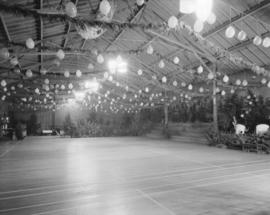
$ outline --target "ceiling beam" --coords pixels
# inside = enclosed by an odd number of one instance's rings
[[[39,25],[39,40],[41,41],[39,50],[42,54],[42,50],[41,48],[43,45],[43,36],[44,34],[43,25],[44,27],[43,22],[43,18],[40,16],[38,21]],[[39,55],[38,56],[38,57],[40,65],[39,69],[40,71],[43,65],[43,55],[41,54]],[[38,9],[41,10],[43,9],[43,0],[37,0],[38,2]]]
[[[3,26],[5,35],[8,41],[11,42],[11,38],[7,27],[3,16],[1,13],[0,17],[2,25]]]
[[[265,0],[255,5],[248,9],[249,10],[244,11],[236,16],[224,22],[220,25],[215,28],[212,29],[202,35],[205,39],[206,38],[222,30],[229,25],[235,23],[235,22],[243,20],[245,18],[254,14],[260,10],[270,5],[270,1],[269,0]]]

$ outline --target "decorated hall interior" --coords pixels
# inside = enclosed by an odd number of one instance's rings
[[[247,214],[252,215],[270,215],[270,155],[270,0],[0,0],[0,214],[11,215],[87,215],[91,214],[104,215],[152,215],[204,214],[223,215]]]

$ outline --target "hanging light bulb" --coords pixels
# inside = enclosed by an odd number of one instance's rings
[[[222,89],[221,95],[224,96],[226,95],[226,92],[223,90]]]
[[[140,77],[143,73],[143,72],[140,68],[137,72],[137,73]]]
[[[233,38],[235,34],[235,28],[232,26],[230,26],[226,29],[225,34],[227,38]]]
[[[178,64],[180,60],[179,59],[176,55],[173,60],[174,64]]]
[[[245,33],[242,29],[238,34],[237,38],[241,41],[244,41],[245,40],[247,36],[246,31]]]
[[[88,69],[91,70],[95,69],[94,68],[94,65],[91,63],[88,64]]]
[[[193,87],[190,83],[188,86],[189,91],[190,90],[194,89],[193,88]]]
[[[46,78],[44,81],[44,83],[48,85],[49,83],[49,79]]]
[[[235,92],[236,91],[232,88],[230,91],[231,94],[234,94]]]
[[[182,82],[181,85],[182,87],[186,87],[186,83],[184,82]]]
[[[194,24],[194,31],[198,33],[202,31],[204,27],[204,23],[200,20],[197,19]]]
[[[178,24],[178,20],[175,16],[171,16],[168,20],[168,24],[169,28],[176,28]]]

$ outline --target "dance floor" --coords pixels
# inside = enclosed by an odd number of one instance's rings
[[[33,137],[10,145],[2,150],[0,156],[0,214],[11,215],[105,215],[174,215],[197,215],[210,214],[214,215],[245,214],[263,215],[270,214],[270,156],[266,155],[214,148],[199,144],[181,143],[163,140],[156,140],[144,138],[84,138],[78,139],[46,137]]]

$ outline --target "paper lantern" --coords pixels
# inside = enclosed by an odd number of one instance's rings
[[[69,71],[65,71],[64,73],[64,77],[69,78],[70,76],[70,72]]]
[[[73,18],[77,16],[77,10],[76,5],[72,2],[68,2],[65,6],[65,11],[66,15],[71,16],[69,17]]]
[[[65,85],[62,84],[60,88],[62,89],[60,90],[65,90]]]
[[[237,86],[241,85],[241,80],[237,79],[236,81],[236,85],[239,85]]]
[[[94,68],[94,65],[91,63],[88,64],[88,69],[91,70],[95,69]]]
[[[18,58],[16,57],[12,57],[14,58],[11,58],[10,62],[12,66],[14,66],[18,65],[19,61],[18,63]]]
[[[208,79],[210,80],[214,79],[214,74],[211,72],[209,72],[208,75]]]
[[[20,83],[16,86],[18,86],[18,88],[23,88],[23,84]]]
[[[6,97],[4,94],[1,98],[2,101],[5,101]]]
[[[253,44],[257,46],[259,46],[262,42],[262,40],[260,36],[255,36],[253,40]]]
[[[212,12],[211,12],[206,21],[207,21],[208,24],[213,25],[216,21],[216,15]]]
[[[204,67],[200,66],[197,68],[197,73],[200,74],[203,72],[203,68]]]
[[[195,11],[196,1],[197,0],[180,0],[179,7],[179,11],[182,13],[186,14],[190,14],[194,12]]]
[[[226,95],[226,92],[223,90],[222,89],[221,95],[224,96]]]
[[[104,62],[104,58],[102,54],[99,54],[97,57],[97,61],[100,65],[101,64]]]
[[[138,6],[142,6],[144,4],[144,0],[137,0],[136,2]]]
[[[267,82],[267,81],[264,77],[261,81],[262,84],[266,84]]]
[[[225,34],[227,38],[233,38],[235,34],[235,28],[232,26],[230,26],[226,29]]]
[[[181,85],[182,87],[186,87],[186,83],[184,82],[182,82]]]
[[[204,88],[202,87],[200,87],[199,90],[200,93],[203,93],[204,92]]]
[[[109,0],[103,0],[100,2],[99,9],[101,13],[102,14],[106,16],[108,15],[111,9],[111,6],[109,2],[107,1]]]
[[[263,47],[268,48],[270,47],[270,38],[269,37],[265,37],[267,38],[264,38],[263,43],[262,42]]]
[[[0,50],[0,54],[1,58],[8,59],[10,55],[9,50],[6,48],[1,48]]]
[[[143,72],[140,68],[137,72],[137,73],[140,77],[143,73]]]
[[[41,67],[40,72],[42,75],[46,75],[47,71],[46,69],[42,68]]]
[[[171,16],[168,20],[168,24],[169,28],[176,28],[178,24],[178,20],[175,16]]]
[[[82,75],[82,72],[79,70],[76,71],[76,76],[79,77],[83,76]]]
[[[69,89],[73,89],[73,84],[71,83],[69,83],[68,86]]]
[[[32,71],[29,69],[26,71],[26,76],[29,78],[31,78],[33,75]]]
[[[33,49],[35,47],[35,43],[32,38],[28,38],[26,41],[26,47],[29,49]]]
[[[39,94],[40,92],[38,88],[36,88],[35,91],[36,94]]]
[[[50,89],[48,85],[44,85],[46,86],[44,87],[46,91],[49,91]]]
[[[1,86],[4,87],[7,85],[6,81],[4,80],[1,81]]]
[[[174,81],[173,82],[173,86],[177,87],[178,84],[176,80]]]
[[[7,88],[6,87],[2,90],[5,92],[7,92]]]
[[[161,60],[158,65],[160,69],[161,68],[164,68],[165,64],[163,60]]]
[[[178,64],[180,60],[177,56],[176,57],[175,56],[173,60],[174,64]]]
[[[233,90],[232,88],[230,91],[231,94],[234,94],[235,92],[234,88]]]
[[[61,49],[59,49],[56,54],[57,57],[61,60],[63,60],[65,56],[65,54],[63,50]]]
[[[109,76],[109,73],[107,72],[105,72],[103,76],[106,80]]]
[[[238,34],[237,38],[241,41],[245,40],[247,36],[246,31],[245,33],[242,29]]]
[[[270,88],[270,80],[267,85],[268,88]]]
[[[147,93],[149,92],[149,88],[147,86],[145,89],[146,94]]]
[[[201,21],[197,19],[194,24],[194,31],[198,33],[202,31],[204,27],[204,23]]]
[[[157,80],[157,76],[155,75],[153,75],[152,78],[153,80]]]
[[[226,74],[223,78],[223,82],[227,83],[229,80],[229,78]]]
[[[154,51],[152,46],[150,44],[147,48],[147,54],[153,54],[153,50]]]
[[[243,80],[242,84],[243,86],[247,86],[248,84],[247,80]]]
[[[166,83],[167,81],[167,80],[166,76],[163,76],[162,79],[162,83]]]
[[[44,81],[44,83],[48,85],[50,81],[48,81],[50,80],[46,78]]]
[[[190,83],[188,86],[189,91],[190,90],[194,89],[193,88],[193,87]]]

